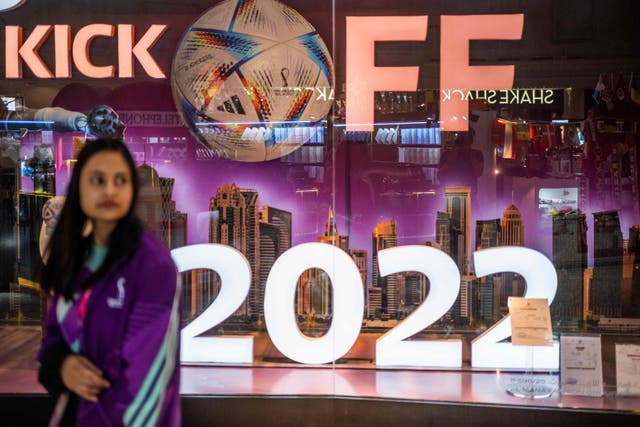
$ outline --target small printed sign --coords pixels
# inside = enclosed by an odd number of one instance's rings
[[[561,393],[573,395],[592,396],[603,396],[603,384],[601,342],[600,335],[579,335],[563,334],[560,338],[560,359]]]
[[[623,396],[635,396],[640,395],[640,345],[634,344],[615,344],[616,356],[616,376],[617,394]]]
[[[508,301],[509,307],[509,313],[511,317],[512,341],[512,345],[531,346],[553,346],[553,340],[550,311],[547,299],[541,298],[533,298],[509,297]]]

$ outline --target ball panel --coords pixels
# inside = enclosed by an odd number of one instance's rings
[[[237,0],[226,0],[217,4],[202,15],[193,23],[192,27],[199,27],[211,29],[216,29],[226,31],[230,28],[231,23],[235,16],[236,6]]]
[[[300,43],[306,50],[307,55],[313,60],[320,69],[331,87],[333,87],[333,65],[326,46],[318,34],[314,32],[314,33],[305,34],[299,37],[296,41]]]
[[[236,32],[259,36],[278,41],[287,40],[309,32],[314,31],[313,27],[299,14],[289,7],[279,2],[271,0],[239,0],[237,10],[229,30]]]

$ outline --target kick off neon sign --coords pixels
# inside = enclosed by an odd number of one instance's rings
[[[23,29],[18,26],[5,26],[5,47],[6,79],[21,79],[24,64],[39,78],[70,78],[72,62],[81,74],[91,78],[116,78],[116,65],[95,65],[91,59],[91,44],[96,37],[116,37],[118,54],[117,78],[134,78],[134,57],[150,77],[162,79],[167,78],[149,51],[167,29],[167,25],[151,25],[135,45],[135,26],[127,24],[112,25],[92,24],[81,28],[72,39],[70,25],[37,25],[23,42]],[[379,91],[417,91],[419,67],[377,67],[374,62],[376,41],[423,41],[427,39],[428,16],[348,16],[346,20],[346,120],[347,130],[372,131],[374,119],[374,92]],[[440,93],[463,92],[482,90],[510,90],[513,86],[515,69],[514,65],[488,66],[469,66],[469,44],[471,40],[521,40],[524,23],[524,14],[506,14],[502,15],[471,15],[441,16],[440,75]],[[441,128],[445,131],[463,131],[468,129],[468,98],[454,97],[446,101],[440,97],[440,114]],[[53,32],[55,61],[54,70],[49,68],[38,54],[38,50]],[[0,7],[16,7],[18,2],[0,2]]]

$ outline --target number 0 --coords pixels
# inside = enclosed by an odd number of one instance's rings
[[[364,294],[362,281],[357,267],[348,254],[334,246],[322,243],[306,243],[291,248],[278,258],[274,264],[267,280],[264,301],[265,323],[272,342],[287,357],[295,361],[306,364],[321,364],[331,362],[343,356],[354,344],[359,334],[364,312]],[[298,278],[306,269],[317,268],[324,270],[329,275],[333,292],[333,321],[327,333],[319,338],[311,338],[301,333],[297,325],[294,310],[294,304]]]

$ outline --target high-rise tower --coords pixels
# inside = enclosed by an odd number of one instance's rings
[[[504,211],[502,221],[502,245],[509,246],[524,246],[524,227],[522,221],[521,213],[516,206],[512,204]]]
[[[551,307],[552,321],[577,321],[583,318],[583,307],[584,271],[587,267],[587,245],[586,234],[587,228],[585,215],[579,211],[572,211],[553,215],[553,263],[557,272],[558,282],[556,294]]]
[[[471,243],[470,235],[471,229],[471,196],[469,187],[448,187],[445,189],[446,207],[446,211],[449,215],[451,219],[451,227],[458,232],[457,252],[452,255],[457,264],[462,275],[469,274]]]
[[[349,243],[349,236],[342,236],[338,234],[335,218],[332,208],[329,208],[328,217],[325,226],[325,231],[324,235],[318,238],[318,242],[330,244],[336,246],[345,251],[349,250],[348,249]]]
[[[493,274],[477,278],[477,289],[476,298],[477,304],[472,304],[472,311],[475,319],[481,320],[489,324],[497,319],[499,305],[498,300],[503,278],[503,274]],[[499,219],[483,220],[476,221],[476,250],[480,250],[499,246],[503,240],[502,233],[503,230]]]
[[[623,241],[619,218],[617,211],[594,212],[594,271],[590,291],[591,314],[608,317],[620,317],[622,313],[622,269]]]
[[[258,207],[258,195],[256,191],[240,189],[234,184],[225,184],[218,189],[215,197],[210,199],[210,211],[218,213],[217,218],[211,220],[210,227],[210,242],[225,244],[236,248],[246,256],[251,268],[252,275],[250,293],[247,301],[242,305],[237,314],[247,316],[258,312],[259,297],[260,263],[260,232],[259,225],[260,213]]]
[[[373,287],[380,288],[381,298],[381,312],[383,317],[388,318],[392,318],[396,317],[400,301],[400,280],[398,275],[391,275],[380,278],[378,264],[378,254],[381,250],[397,246],[397,225],[395,220],[387,220],[377,224],[372,233],[372,260],[373,266],[372,271]]]
[[[264,205],[261,212],[261,218],[259,226],[260,249],[259,282],[257,289],[256,303],[257,309],[256,315],[260,319],[264,317],[264,295],[266,283],[269,273],[276,259],[291,247],[291,213],[286,211],[269,206]]]
[[[512,204],[504,210],[502,221],[502,246],[524,246],[524,227],[521,214],[517,207]],[[525,291],[525,283],[523,277],[513,272],[506,272],[501,275],[498,287],[498,298],[495,302],[499,310],[504,313],[508,312],[507,304],[509,296],[522,296]]]
[[[640,317],[640,225],[636,224],[629,229],[629,252],[632,258],[633,268],[629,301],[627,305],[629,308],[629,312],[624,314],[627,317]]]

